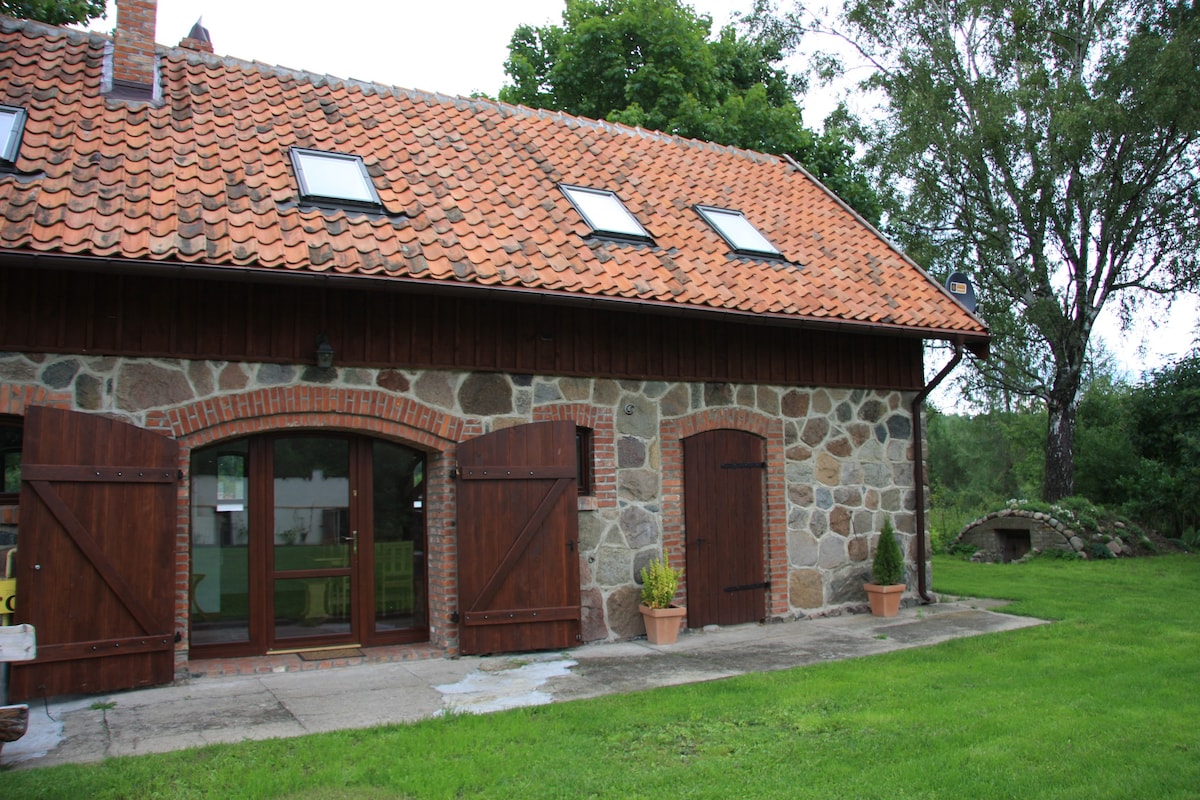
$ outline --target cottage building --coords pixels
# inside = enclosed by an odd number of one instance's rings
[[[317,75],[219,57],[199,27],[177,47],[156,46],[154,0],[120,2],[114,38],[0,17],[0,443],[5,465],[0,521],[16,546],[17,620],[38,626],[38,661],[12,669],[12,699],[155,684],[242,664],[292,667],[296,652],[360,646],[368,658],[557,648],[642,635],[637,607],[640,568],[662,553],[686,571],[679,596],[690,627],[791,619],[861,606],[873,537],[889,516],[905,542],[913,592],[926,591],[919,439],[924,341],[941,340],[985,352],[987,327],[792,160],[554,113]]]

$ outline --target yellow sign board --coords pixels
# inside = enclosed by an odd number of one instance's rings
[[[0,615],[6,615],[14,613],[16,600],[16,579],[0,579]]]

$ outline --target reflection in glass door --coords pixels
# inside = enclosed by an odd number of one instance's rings
[[[375,645],[428,640],[425,509],[426,454],[394,442],[319,432],[287,432],[219,443],[193,452],[191,463],[192,529],[190,603],[191,641],[194,657],[253,655],[271,651],[352,644]]]
[[[424,457],[420,452],[385,442],[375,442],[372,455],[374,483],[373,488],[374,621],[373,632],[378,635],[405,629],[424,629],[427,625],[425,580]]]
[[[247,441],[240,440],[199,451],[193,456],[191,470],[192,523],[189,604],[191,620],[191,641],[193,645],[233,645],[250,642],[251,636],[249,553],[250,500],[248,486],[249,447]]]
[[[351,520],[351,479],[349,442],[342,438],[311,436],[276,438],[273,449],[273,492],[274,504],[272,561],[274,570],[273,591],[273,640],[277,648],[285,640],[333,636],[348,641],[352,640],[353,562],[356,555],[356,536]]]

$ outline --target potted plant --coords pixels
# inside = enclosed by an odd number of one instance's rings
[[[683,619],[686,614],[686,607],[672,606],[672,601],[677,590],[679,581],[683,574],[683,569],[677,570],[669,566],[662,558],[657,558],[641,570],[642,585],[640,611],[644,619],[648,640],[653,644],[671,644],[676,641]]]
[[[887,518],[880,533],[872,565],[873,583],[864,583],[864,588],[867,592],[872,614],[877,616],[891,617],[897,614],[905,587],[905,568],[903,556],[892,526],[891,519]]]

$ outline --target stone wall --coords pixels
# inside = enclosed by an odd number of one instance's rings
[[[329,426],[406,439],[449,460],[457,440],[540,419],[571,419],[594,431],[594,493],[580,499],[580,547],[585,639],[622,639],[642,633],[636,607],[639,569],[666,548],[682,563],[682,438],[720,426],[750,431],[764,438],[768,458],[764,556],[770,581],[767,615],[776,619],[817,615],[866,604],[862,587],[878,530],[890,515],[907,555],[913,585],[915,537],[911,395],[902,392],[597,379],[427,370],[337,368],[323,370],[311,366],[0,353],[0,397],[34,389],[63,398],[76,410],[104,413],[175,436],[187,449],[224,437],[294,426]],[[454,607],[452,490],[431,483],[430,539],[444,541],[442,574],[431,576],[431,613]],[[180,563],[187,563],[186,486],[181,488]],[[180,579],[179,615],[186,628],[186,572]],[[452,630],[434,634],[435,642],[453,650]]]

